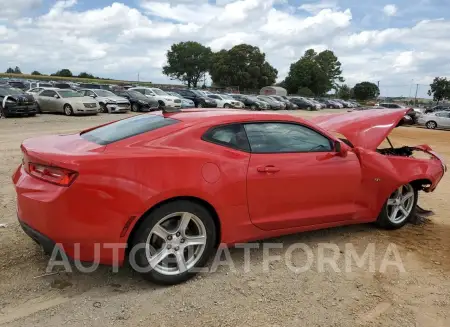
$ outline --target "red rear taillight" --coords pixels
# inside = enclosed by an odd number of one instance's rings
[[[24,160],[24,168],[27,173],[34,177],[39,179],[56,185],[63,186],[67,187],[71,185],[78,175],[78,173],[68,169],[29,162],[26,160]]]

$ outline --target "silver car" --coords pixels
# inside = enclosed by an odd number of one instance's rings
[[[428,129],[445,128],[450,128],[450,112],[448,111],[440,111],[438,112],[423,114],[419,115],[418,120],[418,124],[426,126]]]
[[[90,97],[84,96],[80,93],[69,89],[46,89],[34,96],[38,106],[38,112],[61,112],[68,116],[75,114],[97,114],[99,107],[98,102]]]
[[[127,99],[117,95],[112,92],[108,90],[100,89],[82,89],[77,91],[83,94],[83,95],[88,96],[95,99],[99,104],[100,108],[100,112],[108,113],[119,112],[127,112],[130,108],[130,103]]]

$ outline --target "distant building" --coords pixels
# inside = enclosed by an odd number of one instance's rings
[[[261,89],[260,92],[261,95],[272,95],[285,96],[287,95],[287,91],[284,88],[276,86],[266,86]]]

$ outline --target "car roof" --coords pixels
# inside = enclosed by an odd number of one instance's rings
[[[258,111],[250,111],[235,109],[197,109],[184,109],[179,112],[167,113],[164,114],[165,117],[171,118],[185,122],[197,123],[203,121],[207,121],[212,124],[216,124],[245,121],[264,121],[262,120],[281,121],[306,122],[302,119],[291,115],[270,112]],[[154,114],[163,116],[163,112],[158,112]]]

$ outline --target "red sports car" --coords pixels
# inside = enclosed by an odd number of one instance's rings
[[[378,148],[408,110],[371,110],[315,117],[310,121],[289,115],[245,111],[196,109],[177,112],[163,112],[139,115],[70,135],[46,136],[25,140],[22,145],[23,161],[13,176],[17,196],[18,218],[23,229],[49,253],[57,243],[71,259],[112,264],[118,259],[120,265],[128,258],[148,269],[143,273],[146,278],[157,283],[172,284],[187,280],[204,264],[219,244],[228,245],[303,231],[357,223],[376,222],[382,227],[392,229],[401,227],[414,215],[419,191],[433,192],[446,170],[446,164],[427,146]],[[414,158],[414,151],[425,152],[430,158]]]

